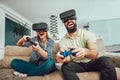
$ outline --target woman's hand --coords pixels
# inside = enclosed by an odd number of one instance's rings
[[[26,35],[22,37],[22,41],[25,42],[28,40],[26,39],[31,37],[27,35]]]
[[[35,42],[36,45],[33,45],[31,46],[33,50],[38,52],[43,58],[47,58],[48,57],[48,53],[40,47],[38,42]]]
[[[25,35],[17,42],[17,46],[21,46],[24,45],[27,40],[27,36],[29,38],[31,37],[27,35]]]
[[[41,47],[40,47],[38,42],[34,42],[37,44],[35,45],[33,45],[31,46],[33,50],[34,50],[38,52]]]

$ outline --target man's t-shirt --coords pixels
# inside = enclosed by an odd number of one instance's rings
[[[68,50],[69,50],[69,48],[73,46],[74,47],[83,48],[87,48],[87,43],[90,42],[96,42],[96,38],[94,34],[91,32],[86,30],[80,29],[79,28],[78,33],[76,37],[70,37],[69,34],[67,34],[61,39],[60,44],[60,48],[62,48]],[[70,55],[71,57],[71,61],[78,62],[84,62],[84,63],[89,61],[92,59],[85,58],[79,59],[81,58],[75,58],[75,56]]]

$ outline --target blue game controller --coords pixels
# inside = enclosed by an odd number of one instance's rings
[[[71,51],[74,49],[70,49],[70,50],[59,53],[64,56],[65,57],[66,57],[71,54],[71,55],[76,56],[76,51],[75,53],[71,53]]]

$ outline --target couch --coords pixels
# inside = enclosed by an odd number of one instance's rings
[[[24,78],[16,76],[13,74],[14,70],[12,68],[11,70],[10,64],[12,60],[13,59],[17,58],[18,59],[22,59],[28,61],[32,50],[31,48],[23,47],[13,46],[9,45],[5,47],[4,57],[1,61],[0,59],[0,80],[63,80],[63,76],[61,71],[60,70],[61,67],[59,66],[62,65],[56,62],[56,67],[57,69],[57,70],[49,74],[42,76],[34,76],[24,77]],[[120,80],[120,75],[119,77],[120,71],[120,56],[114,55],[110,55],[113,53],[108,53],[106,54],[104,46],[103,41],[102,39],[97,39],[97,43],[99,54],[99,56],[103,56],[103,55],[111,57],[115,62],[116,69],[117,73],[117,80]],[[99,79],[100,73],[101,72],[84,72],[82,73],[77,73],[78,77],[79,75],[80,80],[101,80]],[[56,61],[55,56],[55,55],[59,49],[59,47],[58,43],[56,43],[54,48],[53,57],[55,61]]]

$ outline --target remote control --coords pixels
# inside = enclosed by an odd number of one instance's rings
[[[28,37],[27,36],[27,41],[36,46],[37,44],[34,42]]]
[[[70,50],[59,53],[65,57],[71,54],[74,56],[76,56],[76,53],[71,53],[71,52],[73,49]]]

